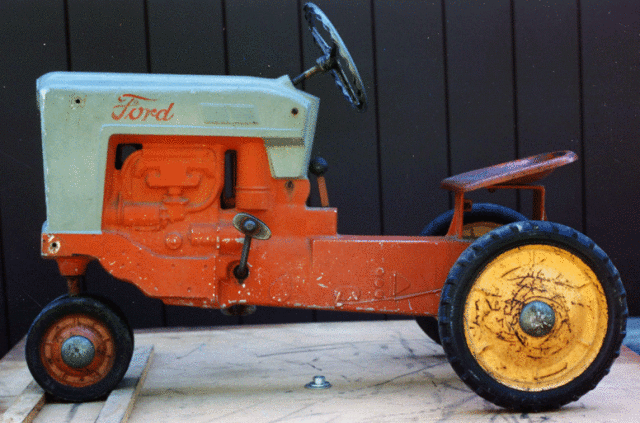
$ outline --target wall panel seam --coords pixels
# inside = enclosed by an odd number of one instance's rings
[[[9,323],[9,315],[8,298],[7,281],[4,256],[5,252],[3,245],[2,230],[2,217],[1,206],[0,209],[0,288],[2,291],[2,302],[1,309],[3,310],[3,314],[2,318],[4,322],[5,337],[1,340],[2,344],[0,348],[8,350],[10,347],[10,333],[11,327]],[[0,203],[1,205],[1,198]]]
[[[587,197],[586,174],[586,160],[585,156],[586,152],[585,139],[585,112],[584,69],[583,42],[582,19],[582,7],[581,0],[576,0],[578,52],[578,65],[579,105],[580,109],[579,116],[579,136],[580,154],[579,161],[581,169],[581,187],[582,226],[581,231],[588,236],[587,219]]]
[[[377,153],[376,157],[377,159],[378,183],[379,207],[380,231],[381,234],[385,234],[384,211],[383,175],[382,162],[382,149],[380,131],[380,126],[377,83],[378,85],[377,58],[376,27],[375,22],[375,0],[371,0],[370,4],[371,22],[372,49],[373,69],[373,84],[374,112]]]

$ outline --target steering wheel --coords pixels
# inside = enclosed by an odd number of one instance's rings
[[[297,83],[319,72],[330,72],[333,76],[336,84],[341,90],[348,102],[359,111],[364,112],[367,107],[367,100],[364,85],[353,60],[343,41],[332,24],[323,12],[314,3],[307,3],[304,7],[304,15],[315,42],[324,55],[317,60],[316,65],[295,79],[293,83]],[[328,37],[323,36],[324,32]]]

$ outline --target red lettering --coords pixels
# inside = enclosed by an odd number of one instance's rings
[[[175,114],[171,114],[169,117],[168,114],[171,110],[174,104],[175,103],[171,103],[167,109],[163,109],[159,110],[156,116],[156,118],[159,122],[160,120],[169,121],[174,115]]]
[[[134,98],[131,98],[128,103],[114,106],[114,110],[119,109],[117,108],[122,108],[122,111],[117,116],[115,112],[112,113],[112,118],[115,120],[119,120],[123,117],[126,112],[128,108],[132,103],[138,101]],[[127,101],[123,98],[125,96],[121,96],[118,100],[121,102]]]
[[[157,113],[157,111],[154,107],[154,109],[146,109],[146,112],[143,118],[141,119],[144,121],[146,121],[147,117],[150,115],[155,117]]]
[[[175,103],[171,103],[167,108],[161,109],[146,107],[145,102],[154,102],[158,99],[152,99],[132,94],[123,94],[117,99],[120,104],[114,105],[111,117],[115,120],[126,120],[126,119],[134,121],[139,120],[146,121],[149,116],[153,117],[158,121],[169,121],[175,116],[171,111]]]
[[[136,120],[140,118],[144,112],[146,108],[140,107],[139,108],[135,108],[131,110],[128,116],[129,119],[132,120]],[[133,116],[136,111],[138,112],[137,116]]]

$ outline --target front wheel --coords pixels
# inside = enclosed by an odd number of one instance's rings
[[[95,400],[109,393],[122,379],[129,365],[133,351],[133,339],[132,334],[123,314],[92,296],[69,296],[65,295],[49,303],[36,318],[28,332],[26,344],[26,361],[32,375],[44,390],[61,399],[76,402]]]
[[[619,352],[626,328],[627,307],[624,289],[618,273],[606,254],[587,237],[566,226],[544,222],[527,221],[510,224],[497,229],[480,238],[463,252],[453,267],[444,286],[439,309],[440,333],[444,350],[451,365],[465,383],[481,396],[499,406],[525,411],[554,409],[577,399],[590,390],[606,375]]]

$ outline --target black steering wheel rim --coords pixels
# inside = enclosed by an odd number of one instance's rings
[[[346,99],[357,110],[363,112],[367,109],[367,100],[365,88],[356,66],[349,52],[334,26],[323,12],[314,3],[306,3],[304,7],[304,15],[315,42],[324,55],[318,61],[335,58],[329,71]],[[319,31],[320,27],[328,33],[332,43],[328,43]]]

